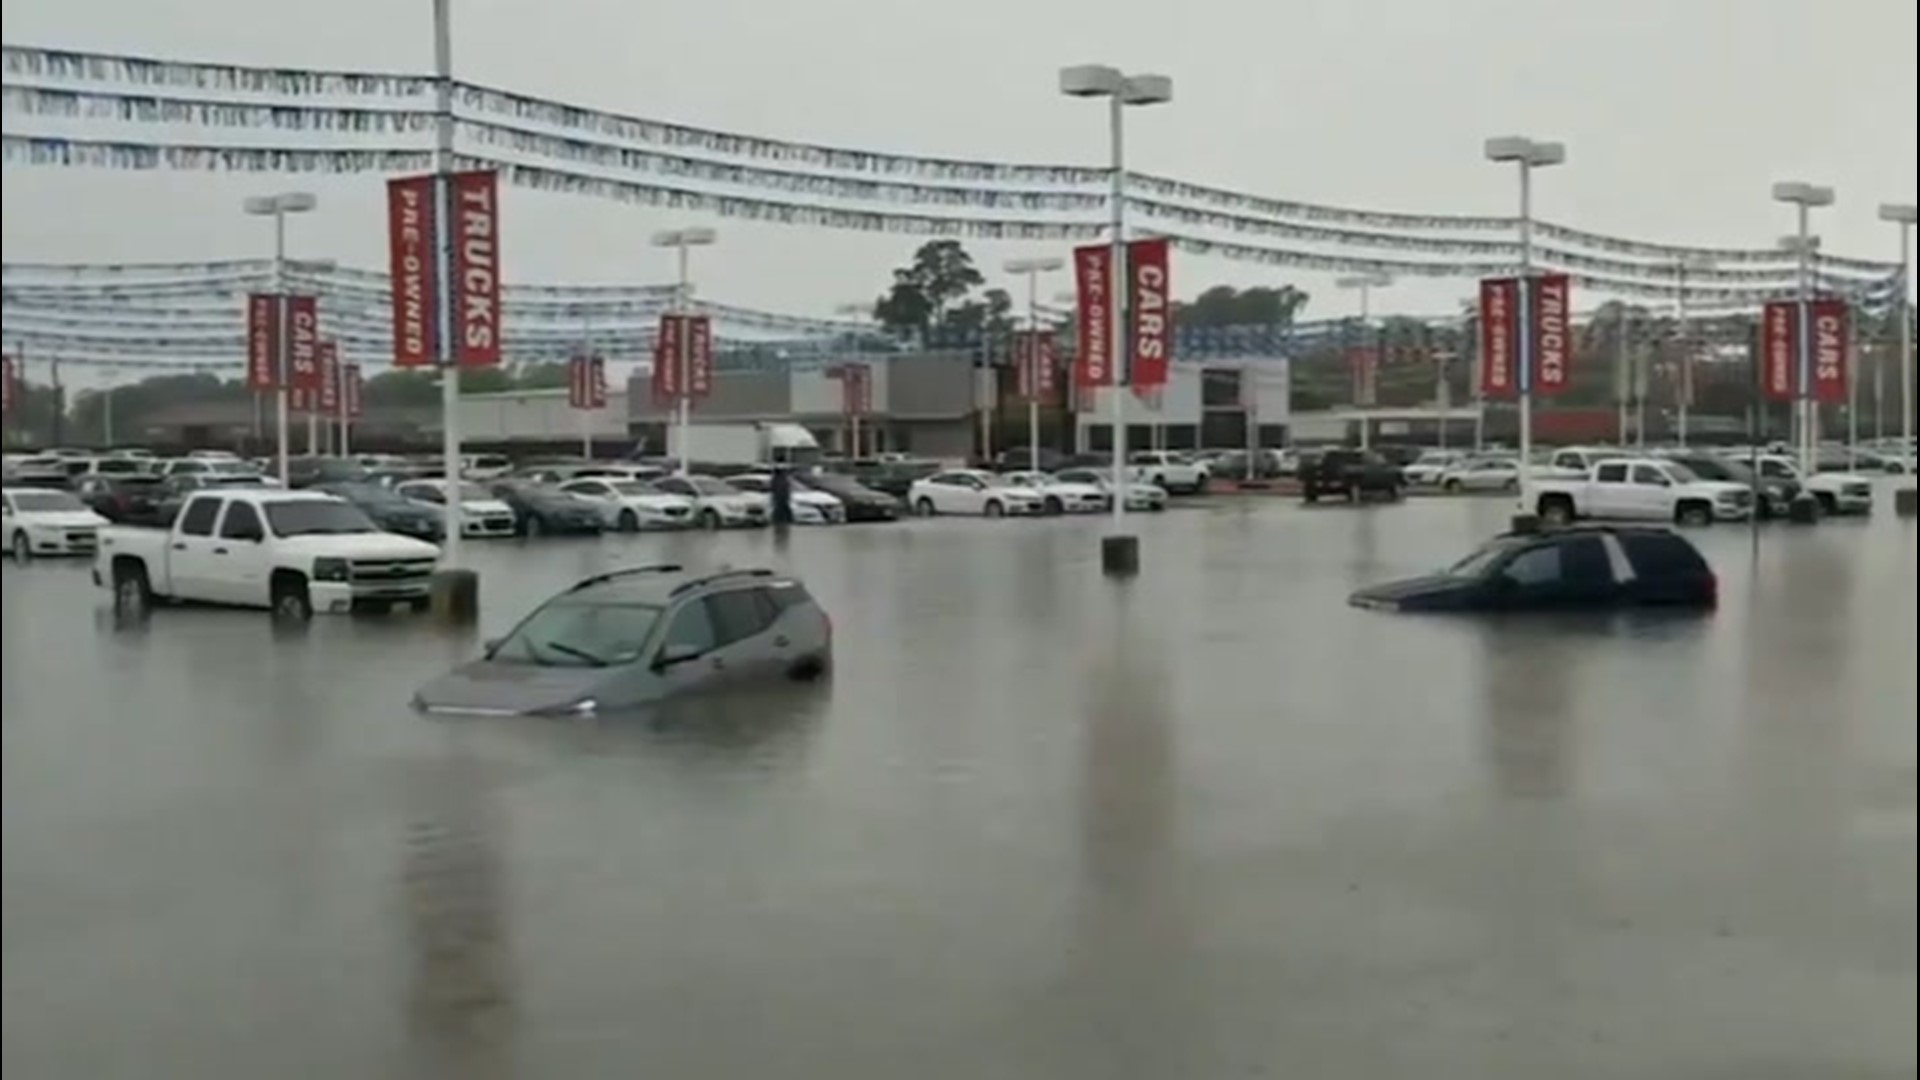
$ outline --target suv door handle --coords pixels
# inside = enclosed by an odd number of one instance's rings
[[[173,551],[183,551],[187,550],[187,545],[182,542],[177,542],[171,545]]]
[[[228,549],[224,547],[217,547],[212,549],[212,554],[219,555],[225,555],[229,553]]]
[[[780,635],[773,638],[773,643],[776,647],[783,648],[788,647],[790,643],[789,638],[784,635]]]

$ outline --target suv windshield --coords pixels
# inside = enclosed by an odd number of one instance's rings
[[[1455,564],[1446,571],[1448,576],[1464,578],[1482,577],[1489,568],[1511,549],[1513,545],[1511,541],[1502,540],[1490,543]]]
[[[303,499],[292,501],[270,502],[264,506],[265,515],[274,535],[284,538],[308,535],[369,533],[379,531],[361,510],[349,503],[323,499]]]
[[[488,655],[493,661],[562,667],[597,667],[630,662],[639,657],[663,610],[657,606],[626,603],[605,603],[565,598],[542,606],[525,620]]]
[[[13,500],[16,510],[23,512],[48,512],[85,510],[86,506],[76,496],[63,491],[35,491],[14,494]]]

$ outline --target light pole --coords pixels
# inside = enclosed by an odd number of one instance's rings
[[[1369,373],[1377,372],[1378,356],[1365,353],[1370,323],[1370,305],[1371,293],[1374,288],[1383,288],[1392,284],[1392,277],[1380,271],[1343,277],[1336,280],[1336,286],[1343,290],[1357,290],[1359,299],[1359,313],[1363,355]],[[1371,419],[1363,414],[1360,418],[1360,449],[1370,449]],[[1373,401],[1360,401],[1360,372],[1355,372],[1355,406],[1361,409],[1371,409]]]
[[[1534,169],[1561,165],[1567,158],[1563,143],[1537,141],[1522,135],[1489,138],[1484,145],[1484,155],[1489,161],[1516,165],[1519,179],[1519,216],[1518,223],[1522,286],[1518,309],[1520,322],[1518,375],[1519,405],[1519,473],[1517,483],[1521,513],[1527,513],[1530,505],[1530,482],[1532,443],[1533,347],[1531,297],[1533,288],[1532,241],[1532,174]]]
[[[277,333],[275,346],[276,406],[276,465],[278,478],[284,487],[289,481],[289,335],[288,299],[286,291],[285,219],[288,214],[311,212],[317,205],[316,196],[305,192],[289,192],[272,195],[247,197],[242,206],[248,215],[272,217],[274,233],[274,250],[271,281],[275,298]]]
[[[698,246],[709,246],[717,242],[717,233],[711,228],[691,227],[654,232],[651,241],[654,247],[675,248],[677,260],[677,281],[674,297],[674,312],[685,316],[691,309],[692,284],[689,273],[689,249]],[[679,475],[688,475],[689,468],[691,335],[683,329],[677,336],[677,355],[669,360],[674,365],[677,403],[676,425],[678,446],[676,468]]]
[[[848,439],[847,456],[851,461],[861,458],[861,416],[849,409],[846,416]],[[839,305],[833,310],[841,318],[872,317],[874,307],[869,303],[851,302]],[[861,339],[856,335],[853,344],[854,364],[864,364],[864,351]],[[842,379],[843,403],[846,399],[845,375],[843,370]]]
[[[1109,273],[1119,282],[1126,282],[1124,111],[1126,107],[1168,103],[1172,98],[1172,80],[1166,76],[1154,74],[1126,75],[1116,68],[1103,65],[1078,65],[1060,69],[1059,90],[1069,97],[1103,97],[1108,100],[1111,161],[1111,250]],[[1110,288],[1111,319],[1108,336],[1113,506],[1113,533],[1103,545],[1103,564],[1108,573],[1128,573],[1138,566],[1137,541],[1123,532],[1127,490],[1126,461],[1128,450],[1125,401],[1131,382],[1125,346],[1129,335],[1125,332],[1129,290],[1121,283]]]
[[[1819,247],[1818,240],[1810,233],[1810,212],[1813,208],[1831,206],[1835,200],[1834,189],[1799,181],[1783,181],[1772,184],[1772,199],[1795,206],[1797,226],[1794,236],[1783,240],[1780,246],[1796,256],[1797,298],[1799,302],[1796,410],[1800,464],[1803,474],[1812,476],[1818,435],[1816,410],[1811,400],[1811,333],[1809,306],[1812,296],[1812,260]]]
[[[1901,455],[1912,455],[1914,407],[1913,394],[1914,363],[1913,338],[1913,307],[1908,298],[1911,287],[1911,239],[1916,220],[1916,207],[1911,204],[1884,204],[1878,210],[1879,219],[1898,225],[1900,240],[1900,260],[1903,282],[1898,304],[1899,326],[1899,355],[1901,382]],[[1878,396],[1876,392],[1876,415],[1878,415]]]
[[[1697,254],[1680,257],[1672,265],[1675,281],[1675,293],[1679,350],[1677,422],[1677,441],[1682,448],[1688,445],[1690,412],[1694,396],[1694,367],[1695,355],[1690,333],[1687,278],[1690,271],[1708,270],[1714,266],[1713,259],[1704,255]]]
[[[1039,350],[1039,331],[1038,282],[1040,274],[1057,272],[1064,268],[1065,261],[1057,256],[1008,260],[1003,266],[1007,273],[1026,276],[1027,283],[1028,329],[1027,369],[1024,375],[1027,393],[1029,458],[1028,469],[1040,469]]]

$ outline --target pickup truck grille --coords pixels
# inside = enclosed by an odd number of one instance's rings
[[[435,564],[432,559],[361,559],[350,562],[351,581],[363,583],[400,583],[428,579],[432,574]]]

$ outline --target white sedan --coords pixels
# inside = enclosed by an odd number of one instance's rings
[[[1402,469],[1403,478],[1408,486],[1440,486],[1449,470],[1459,467],[1467,455],[1459,451],[1430,450],[1421,453],[1417,459]]]
[[[1169,493],[1158,485],[1142,482],[1129,482],[1126,489],[1126,510],[1158,512],[1168,509]],[[1056,481],[1095,486],[1101,492],[1104,508],[1110,508],[1112,487],[1108,473],[1097,469],[1078,468],[1059,471],[1055,476]]]
[[[1039,492],[1044,498],[1044,511],[1049,514],[1080,513],[1097,513],[1110,507],[1111,502],[1104,486],[1067,478],[1063,475],[1032,471],[1017,471],[1002,474],[1003,480],[1018,487],[1030,488]]]
[[[4,530],[5,548],[19,564],[39,555],[91,555],[96,551],[99,530],[108,524],[107,519],[91,510],[73,494],[59,490],[27,488],[8,488],[0,491],[0,528]]]
[[[635,532],[644,529],[674,529],[690,527],[695,521],[694,501],[684,496],[667,493],[648,483],[614,477],[593,477],[570,481],[560,485],[561,490],[588,500],[600,507],[608,527],[624,532]]]
[[[916,481],[909,487],[907,503],[920,517],[941,514],[981,515],[991,517],[1014,515],[1038,515],[1045,512],[1045,498],[1041,492],[1032,488],[1016,486],[999,475],[981,470],[962,469],[940,472]]]
[[[1447,492],[1510,491],[1517,489],[1520,474],[1517,460],[1510,458],[1484,457],[1460,462],[1442,473],[1438,485]]]
[[[831,494],[794,484],[790,490],[790,505],[795,524],[840,524],[846,521],[845,507],[841,500]],[[730,476],[727,481],[739,490],[764,496],[771,514],[772,476],[763,472]]]
[[[517,517],[511,507],[477,484],[462,482],[459,487],[461,518],[461,536],[471,538],[503,538],[515,536],[517,529]],[[448,499],[447,482],[443,479],[416,479],[395,485],[396,494],[420,505],[439,509],[444,517]]]
[[[654,486],[667,493],[685,496],[692,500],[696,523],[707,529],[764,527],[769,524],[769,509],[763,496],[740,490],[722,480],[708,476],[690,475],[665,477],[654,482]]]

